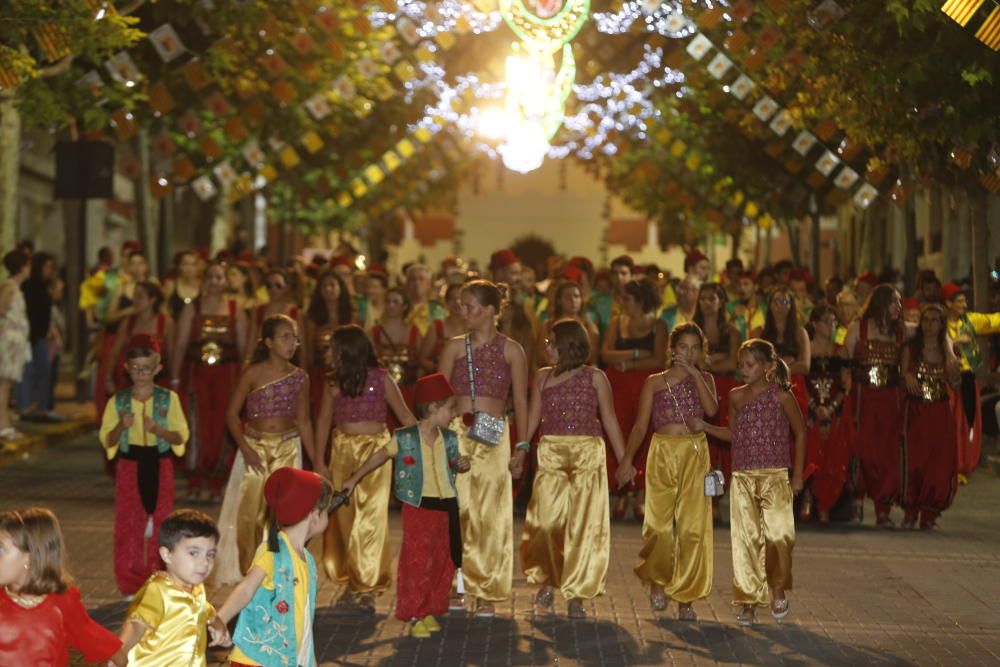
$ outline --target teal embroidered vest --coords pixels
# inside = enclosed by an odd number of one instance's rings
[[[398,450],[395,460],[394,494],[403,503],[419,507],[423,496],[423,476],[422,451],[418,425],[396,430],[393,434],[397,441]],[[455,488],[456,467],[460,456],[457,434],[450,429],[440,428],[448,463],[449,479],[454,490]]]
[[[272,581],[274,588],[270,591],[262,585],[258,587],[250,601],[239,615],[233,641],[247,657],[262,665],[269,666],[298,666],[299,641],[296,635],[294,599],[295,581],[293,560],[287,544],[284,538],[278,540],[279,551],[271,554],[274,560]],[[315,561],[307,549],[305,553],[309,571],[309,609],[303,611],[310,619],[314,618],[317,591]],[[309,664],[301,667],[315,667],[314,650],[309,650]]]
[[[152,417],[155,423],[165,430],[168,424],[168,415],[172,392],[168,389],[154,384],[152,398],[153,402]],[[132,387],[129,387],[116,393],[115,398],[116,408],[119,414],[131,414]],[[123,453],[127,453],[129,449],[129,429],[124,429],[120,435],[119,444],[119,450]],[[156,441],[156,446],[159,453],[164,454],[170,451],[171,444],[158,435]]]

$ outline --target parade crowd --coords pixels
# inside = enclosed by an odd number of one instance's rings
[[[677,278],[621,255],[599,270],[587,257],[552,258],[538,277],[509,248],[493,252],[486,272],[453,257],[436,267],[410,263],[399,276],[347,254],[277,267],[246,253],[180,252],[168,274],[156,280],[138,243],[123,245],[118,263],[106,248],[78,296],[93,331],[94,398],[105,465],[115,479],[114,562],[117,585],[131,602],[118,638],[90,620],[62,564],[63,545],[56,517],[39,507],[0,514],[0,664],[66,664],[69,645],[95,663],[144,665],[205,664],[207,644],[231,646],[231,665],[314,665],[313,628],[318,570],[345,588],[337,604],[367,614],[392,583],[388,522],[390,503],[399,503],[403,528],[395,579],[395,615],[416,639],[431,636],[450,608],[488,619],[510,594],[516,564],[536,590],[536,609],[553,612],[558,592],[571,619],[587,618],[587,601],[603,593],[614,519],[639,518],[644,539],[633,569],[657,613],[676,601],[679,620],[697,621],[696,605],[713,588],[713,523],[720,523],[719,498],[727,495],[733,564],[732,600],[738,625],[757,624],[759,608],[779,620],[789,615],[796,522],[864,521],[865,499],[872,499],[877,527],[934,530],[961,483],[980,463],[983,432],[980,371],[997,367],[996,353],[976,337],[1000,333],[1000,313],[971,312],[968,289],[923,270],[916,286],[903,286],[895,274],[830,277],[818,291],[812,275],[786,261],[753,272],[735,258],[713,276],[707,256],[693,249]],[[0,289],[0,438],[17,437],[7,410],[12,387],[20,413],[51,418],[53,380],[58,364],[61,288],[52,257],[19,249],[2,258],[10,276]],[[197,510],[173,510],[176,474],[189,501],[222,501],[218,523]],[[213,607],[205,589],[233,585],[230,594]],[[514,505],[527,506],[524,527],[515,544]],[[318,565],[306,546],[313,537],[323,541]]]

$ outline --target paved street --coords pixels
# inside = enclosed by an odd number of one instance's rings
[[[731,568],[728,531],[716,530],[714,591],[709,599],[695,606],[702,620],[697,624],[683,624],[668,616],[656,617],[630,569],[640,544],[640,525],[632,521],[613,525],[615,541],[606,594],[592,603],[587,621],[569,622],[562,617],[533,614],[533,591],[516,575],[513,599],[498,608],[499,616],[492,621],[454,615],[445,618],[443,632],[434,639],[418,641],[405,637],[405,626],[392,616],[394,595],[381,596],[375,617],[361,616],[332,607],[340,589],[323,580],[317,614],[317,650],[322,665],[602,665],[720,664],[955,665],[1000,664],[1000,517],[1000,480],[983,468],[959,494],[954,508],[942,518],[940,533],[913,533],[807,528],[800,531],[795,554],[796,587],[791,597],[792,616],[780,624],[763,615],[761,624],[749,630],[736,627],[728,599]],[[111,554],[113,483],[102,475],[95,437],[87,436],[45,449],[30,460],[0,469],[0,509],[42,504],[53,509],[61,519],[68,544],[72,570],[95,617],[116,629],[126,608],[113,582]],[[393,544],[399,544],[399,516],[392,514]],[[216,591],[211,598],[220,602],[225,593]]]

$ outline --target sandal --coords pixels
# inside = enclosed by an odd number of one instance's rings
[[[567,615],[569,619],[578,620],[585,619],[587,616],[582,600],[578,599],[574,599],[569,602]]]
[[[926,521],[920,523],[920,530],[925,531],[933,531],[938,529],[939,527],[936,521]]]
[[[888,530],[892,530],[897,527],[888,514],[878,514],[876,517],[876,527]]]
[[[770,607],[771,615],[775,620],[780,620],[788,616],[790,611],[788,598],[777,600],[773,600]]]
[[[851,523],[854,525],[859,526],[863,524],[864,514],[864,502],[860,500],[855,500],[852,504],[852,514]]]
[[[697,622],[698,617],[691,604],[679,604],[678,611],[678,620],[690,622]]]
[[[478,618],[491,618],[495,617],[496,613],[493,603],[482,599],[477,599],[475,613],[474,611],[474,616]]]
[[[546,586],[539,589],[535,597],[535,605],[540,608],[546,610],[551,611],[553,606],[554,596],[554,588]]]
[[[744,604],[741,612],[737,615],[736,620],[737,624],[744,627],[750,627],[756,623],[756,608],[752,605]]]
[[[916,528],[917,520],[917,516],[914,515],[910,516],[906,516],[901,524],[901,528],[911,530]]]
[[[17,440],[22,439],[26,437],[24,434],[13,427],[8,427],[0,430],[0,439],[5,440]]]
[[[369,613],[374,613],[376,604],[374,593],[367,592],[359,595],[356,602],[357,606],[363,611]]]
[[[661,612],[666,610],[669,601],[665,593],[660,592],[650,594],[650,602],[653,610],[657,612]]]
[[[455,593],[450,596],[448,611],[466,611],[466,599],[464,594],[459,593]]]

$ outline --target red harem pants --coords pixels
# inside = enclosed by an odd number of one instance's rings
[[[814,470],[809,485],[815,499],[818,511],[828,512],[835,506],[843,491],[849,475],[850,449],[846,420],[843,416],[833,415],[830,425],[825,427],[816,422],[810,427],[807,436],[807,447],[806,466]]]
[[[399,557],[397,582],[396,618],[406,622],[432,615],[447,614],[451,587],[455,568],[450,551],[449,511],[420,508],[404,503],[402,509],[403,536]]]
[[[902,412],[902,391],[896,387],[877,388],[865,385],[856,384],[852,390],[853,398],[852,411],[844,416],[848,418],[856,418],[857,426],[854,441],[854,449],[859,461],[859,476],[855,497],[860,500],[866,495],[874,500],[877,514],[888,514],[892,505],[900,500],[900,487]]]
[[[955,490],[957,457],[956,436],[956,416],[949,400],[930,403],[907,398],[905,409],[906,427],[904,445],[905,475],[903,486],[903,506],[908,517],[919,517],[921,523],[932,523],[952,502]]]
[[[206,482],[210,490],[220,492],[229,472],[222,457],[226,432],[225,417],[229,399],[235,384],[238,367],[238,363],[223,363],[212,365],[194,362],[191,366],[191,380],[196,410],[197,461],[189,482],[191,490],[199,490]]]
[[[621,371],[610,365],[605,370],[613,392],[613,400],[615,411],[623,436],[627,442],[637,417],[640,392],[647,377],[660,370],[631,370]],[[646,464],[652,432],[648,428],[642,445],[636,455],[633,464],[638,474],[629,486],[619,489],[618,495],[627,490],[641,490],[645,488]],[[617,468],[617,459],[606,437],[608,478],[612,489],[615,487],[613,482]]]
[[[971,475],[979,464],[982,447],[982,416],[980,387],[974,373],[965,371],[962,375],[961,391],[953,392],[951,402],[954,413],[957,432],[957,472],[966,476]],[[971,415],[973,421],[968,421]]]
[[[711,424],[723,427],[728,427],[729,423],[728,407],[729,395],[730,390],[739,384],[735,376],[728,374],[713,374],[718,402],[718,411],[715,416],[708,420]],[[722,471],[725,479],[725,488],[727,492],[731,485],[732,464],[731,449],[730,443],[708,435],[708,440],[711,469]]]
[[[164,567],[158,553],[158,535],[161,523],[173,511],[174,497],[174,463],[171,457],[161,457],[159,461],[158,485],[151,537],[146,538],[145,533],[149,517],[144,508],[139,489],[138,468],[137,461],[119,458],[117,462],[114,534],[114,562],[116,582],[123,595],[131,595],[137,592],[151,575]]]

